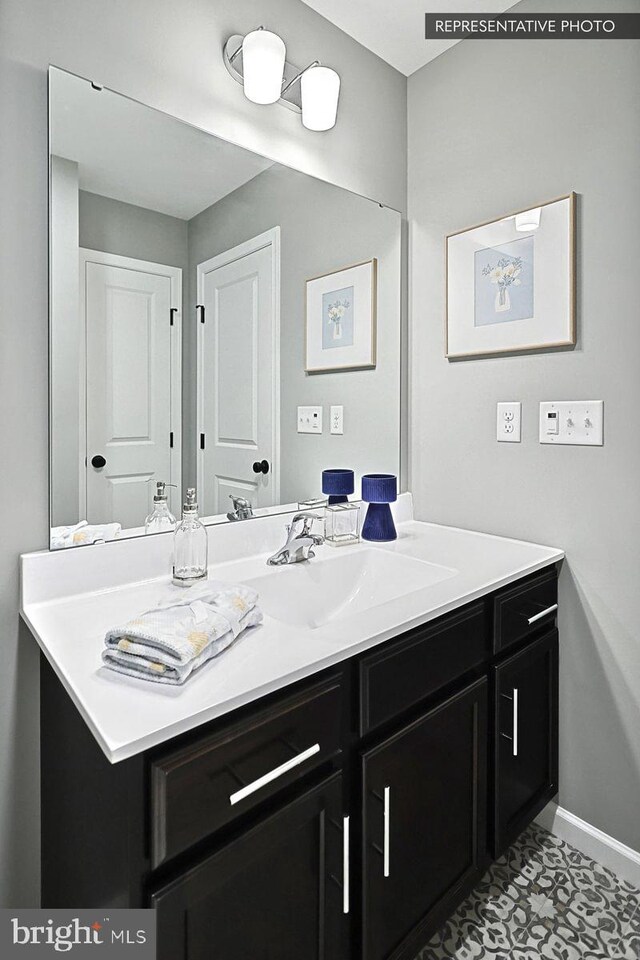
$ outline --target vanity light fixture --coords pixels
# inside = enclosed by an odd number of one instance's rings
[[[244,36],[234,34],[226,42],[223,54],[224,61],[228,71],[235,80],[243,85],[246,97],[255,103],[266,104],[278,102],[290,109],[301,114],[303,125],[313,131],[323,131],[331,129],[336,122],[340,83],[340,78],[337,72],[315,60],[302,69],[287,61],[285,44],[278,35],[260,27]]]
[[[518,232],[530,232],[538,228],[540,224],[541,212],[541,207],[537,207],[515,215],[515,227]]]

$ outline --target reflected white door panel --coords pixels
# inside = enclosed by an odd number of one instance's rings
[[[180,333],[181,269],[82,250],[81,262],[86,338],[86,516],[89,522],[119,522],[125,528],[141,526],[150,510],[156,479],[179,485],[173,504],[179,503],[180,465]]]
[[[279,228],[274,229],[197,266],[198,302],[205,310],[198,310],[198,486],[201,511],[205,516],[226,513],[230,508],[229,494],[244,496],[256,507],[270,506],[279,502],[278,430],[279,418]],[[254,472],[254,463],[268,464],[268,472]]]

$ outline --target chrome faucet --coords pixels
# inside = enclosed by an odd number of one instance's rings
[[[296,513],[287,527],[287,541],[276,553],[267,560],[268,565],[281,565],[302,562],[314,557],[313,547],[322,544],[325,539],[321,536],[310,533],[313,521],[322,519],[317,514],[309,513]]]
[[[242,497],[237,497],[233,495],[229,495],[230,498],[233,504],[233,511],[227,512],[227,518],[231,521],[236,521],[249,519],[253,517],[252,505],[249,501]]]

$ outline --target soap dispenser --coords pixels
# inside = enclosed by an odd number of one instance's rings
[[[186,500],[183,506],[182,520],[175,530],[174,543],[173,584],[189,586],[208,577],[208,544],[207,531],[198,516],[198,505],[196,501],[196,492],[194,488],[188,488],[186,496]]]
[[[145,519],[145,534],[153,534],[170,530],[175,531],[176,519],[171,513],[168,508],[167,495],[165,490],[166,486],[176,486],[172,484],[167,484],[163,481],[156,481],[156,492],[154,496],[154,507],[152,513]]]

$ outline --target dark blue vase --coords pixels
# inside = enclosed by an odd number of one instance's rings
[[[394,475],[384,474],[370,474],[362,476],[362,499],[369,504],[362,531],[362,539],[374,542],[386,542],[398,539],[389,504],[397,500],[397,479]]]
[[[329,495],[328,502],[329,505],[348,502],[348,495],[354,493],[354,474],[353,470],[347,469],[328,469],[322,471],[322,492]]]

